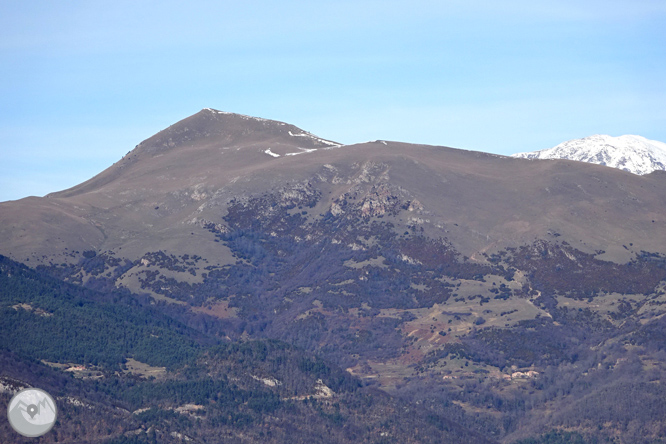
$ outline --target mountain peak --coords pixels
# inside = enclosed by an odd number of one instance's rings
[[[211,108],[204,108],[199,112],[172,125],[140,143],[137,147],[140,152],[160,153],[179,146],[190,146],[194,144],[214,144],[218,146],[230,146],[240,144],[244,145],[279,139],[285,143],[298,145],[304,148],[320,148],[341,146],[340,144],[329,140],[323,139],[293,125],[278,121],[218,110]]]
[[[67,190],[49,194],[50,197],[66,197],[97,190],[123,177],[127,180],[133,178],[140,187],[149,186],[143,182],[146,177],[161,178],[172,177],[171,185],[178,188],[183,178],[194,176],[217,177],[221,169],[228,171],[255,166],[275,157],[289,156],[338,147],[339,143],[324,139],[288,123],[217,110],[210,108],[204,109],[172,125],[140,143],[116,163],[88,181]],[[181,175],[172,175],[173,168],[181,171]]]
[[[271,122],[280,126],[286,125],[286,123],[269,119],[246,115],[238,113],[229,112],[227,111],[223,111],[211,108],[203,108],[200,113],[206,113],[216,115],[227,116],[239,118],[246,120],[251,120],[263,122]]]
[[[624,135],[616,137],[598,134],[582,138],[566,141],[552,148],[538,151],[513,154],[512,157],[532,159],[565,159],[592,163],[620,169],[639,175],[645,175],[657,170],[666,170],[666,143],[652,140],[636,135]]]

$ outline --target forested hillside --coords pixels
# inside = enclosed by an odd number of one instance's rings
[[[410,403],[365,386],[361,381],[318,357],[280,341],[260,340],[233,342],[204,335],[169,318],[125,292],[107,294],[85,289],[42,275],[2,256],[0,260],[1,311],[0,374],[2,409],[6,407],[13,392],[25,386],[37,386],[50,392],[57,400],[59,415],[55,428],[39,442],[72,442],[91,441],[115,443],[194,442],[218,442],[221,436],[228,442],[301,442],[411,442],[436,443],[443,439],[481,444],[489,441],[457,424],[444,415],[417,409]],[[3,421],[0,434],[13,442],[33,442],[16,434]]]

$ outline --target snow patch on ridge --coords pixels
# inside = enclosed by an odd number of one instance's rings
[[[271,122],[276,125],[282,126],[286,126],[286,124],[282,122],[256,117],[235,113],[223,111],[216,110],[211,108],[204,108],[204,112],[205,111],[215,114],[224,115],[232,115],[237,116],[245,120],[252,120],[262,122]],[[342,145],[332,141],[320,138],[306,131],[300,130],[302,132],[298,134],[288,131],[289,136],[296,137],[306,137],[323,144],[329,146],[330,148],[343,146]]]
[[[270,148],[268,148],[263,152],[273,157],[280,157],[280,154],[279,154],[272,152]],[[298,152],[297,154],[299,154]],[[289,155],[288,153],[287,155]]]
[[[287,156],[293,156],[301,154],[313,152],[318,150],[316,149],[312,149],[300,148],[299,146],[300,152],[288,153],[284,154]]]
[[[290,131],[289,130],[289,135],[293,137],[306,137],[310,138],[319,142],[333,147],[338,147],[342,145],[323,139],[319,138],[312,134],[307,132],[304,132],[300,134],[295,134]]]
[[[583,138],[567,141],[549,149],[531,152],[513,154],[511,157],[531,159],[565,159],[592,163],[616,168],[640,175],[648,174],[656,170],[666,170],[666,143],[647,139],[641,136],[629,135],[614,137],[607,135],[595,135]]]
[[[231,115],[235,115],[245,120],[252,120],[264,122],[268,122],[271,120],[262,118],[245,115],[236,113],[229,112],[216,110],[211,108],[206,108],[203,110],[211,112],[214,114]],[[283,125],[285,124],[280,122],[279,122],[275,122]]]

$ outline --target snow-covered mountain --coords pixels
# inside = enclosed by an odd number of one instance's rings
[[[570,140],[549,149],[531,152],[513,154],[512,157],[535,159],[566,159],[593,163],[621,169],[635,174],[644,175],[656,170],[666,170],[666,143],[647,139],[643,137],[634,135],[625,135],[617,137],[606,135],[594,135],[585,138]]]

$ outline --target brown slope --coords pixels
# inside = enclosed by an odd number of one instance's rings
[[[397,218],[396,225],[419,224],[431,236],[449,238],[460,251],[474,258],[479,253],[556,237],[586,251],[607,250],[606,257],[623,261],[630,258],[629,243],[633,250],[666,251],[666,239],[654,234],[666,224],[666,177],[656,174],[643,177],[608,168],[569,161],[531,161],[449,148],[380,141],[331,149],[335,146],[289,124],[205,109],[142,142],[123,159],[90,180],[68,190],[41,197],[0,204],[1,252],[19,260],[49,258],[64,248],[123,251],[122,256],[133,258],[158,249],[196,253],[222,263],[229,259],[219,246],[211,248],[211,235],[201,225],[220,222],[230,199],[274,190],[296,183],[313,183],[324,192],[324,201],[317,207],[320,212],[328,211],[336,197],[361,183],[385,183],[402,190],[423,205],[411,218]],[[265,151],[281,155],[274,158]]]
[[[190,235],[189,227],[181,228],[183,214],[188,214],[204,203],[210,190],[217,190],[276,159],[263,152],[270,148],[276,153],[301,152],[311,149],[331,148],[339,144],[322,139],[286,123],[206,109],[173,125],[141,143],[118,162],[91,179],[70,189],[50,194],[44,198],[29,198],[0,204],[1,250],[7,255],[21,261],[32,258],[33,262],[68,261],[70,251],[118,249],[125,245],[125,254],[130,257],[161,248],[169,250],[184,247],[193,241],[180,236]]]
[[[221,157],[225,150],[238,150],[248,147],[271,147],[278,152],[295,148],[314,149],[335,146],[340,144],[319,138],[292,125],[276,121],[223,112],[211,109],[205,109],[144,140],[118,162],[106,170],[86,182],[67,190],[51,194],[52,197],[68,197],[99,190],[115,180],[149,176],[158,172],[162,169],[184,164],[191,170],[204,167],[210,162],[219,167],[225,164],[231,169],[238,168],[238,156],[229,156]],[[252,156],[241,156],[241,163],[252,161]],[[202,158],[205,160],[202,164],[192,164]],[[166,162],[159,158],[167,154]]]

